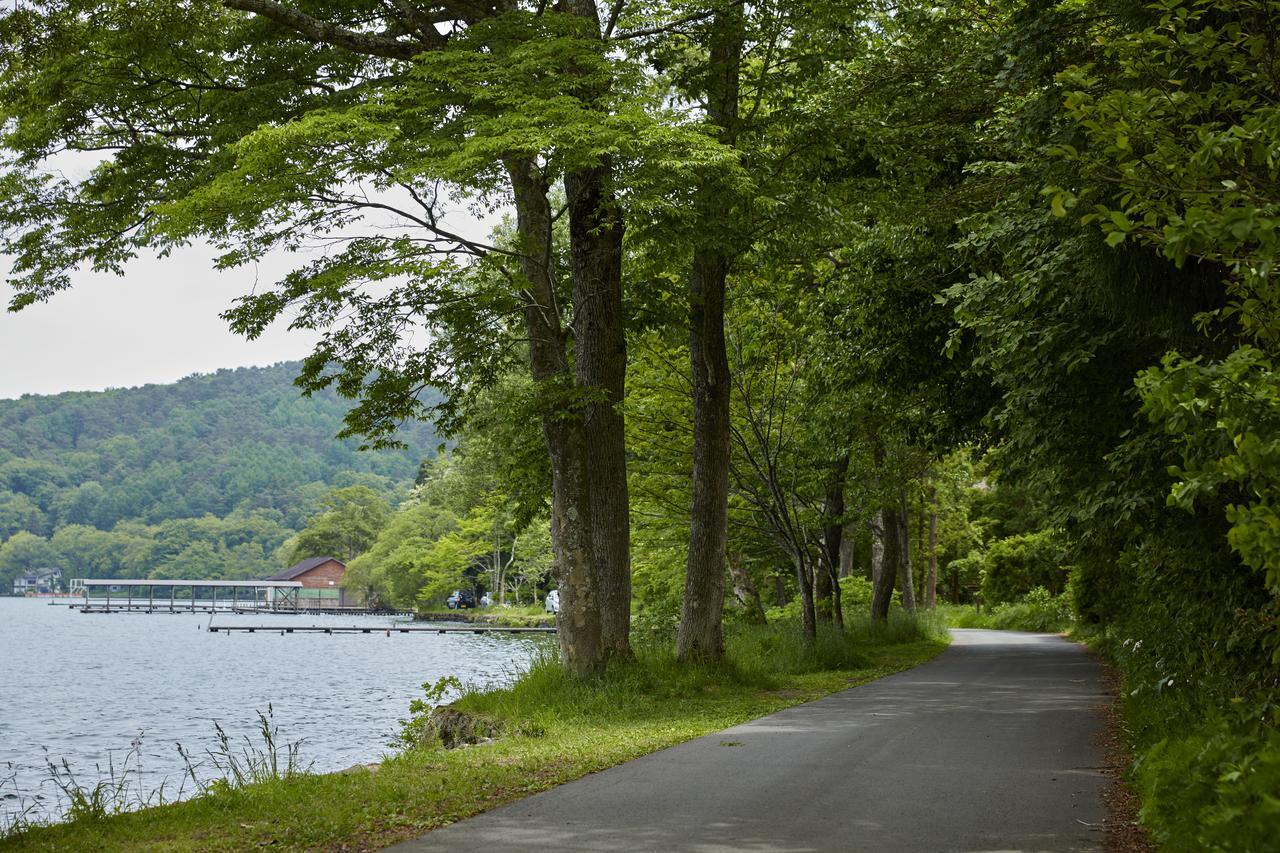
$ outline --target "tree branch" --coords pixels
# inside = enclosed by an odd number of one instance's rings
[[[381,33],[362,33],[322,21],[273,0],[222,0],[225,7],[255,14],[286,28],[313,42],[345,48],[357,53],[394,59],[408,60],[425,51],[442,49],[448,39],[431,28],[420,41],[406,41]]]

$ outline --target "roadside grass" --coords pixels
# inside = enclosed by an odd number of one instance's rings
[[[601,678],[582,682],[566,678],[551,655],[539,659],[509,688],[466,692],[452,707],[496,720],[503,733],[491,744],[451,750],[426,744],[388,757],[374,770],[363,768],[323,775],[296,775],[243,786],[214,785],[209,793],[195,799],[138,811],[27,829],[0,840],[0,850],[237,850],[245,848],[363,850],[387,845],[650,752],[917,665],[939,653],[948,643],[939,621],[895,615],[885,626],[853,620],[843,636],[825,630],[811,648],[801,641],[793,624],[733,628],[727,638],[728,664],[679,667],[669,644],[639,646],[635,662],[614,664]]]

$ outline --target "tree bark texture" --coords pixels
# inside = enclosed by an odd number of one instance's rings
[[[729,483],[730,428],[729,417],[730,384],[724,327],[724,305],[727,263],[721,253],[695,248],[690,290],[690,347],[693,387],[693,463],[691,524],[677,653],[680,660],[697,659],[720,660],[724,653],[722,628]]]
[[[909,507],[907,493],[905,489],[900,489],[897,530],[899,552],[898,559],[899,580],[902,608],[909,614],[915,615],[916,611],[915,592],[910,555],[909,539],[910,535],[909,522]]]
[[[815,601],[815,617],[819,622],[833,622],[833,586],[831,578],[826,569],[825,564],[814,566],[813,582]]]
[[[852,576],[855,572],[855,548],[856,544],[853,523],[849,522],[844,525],[839,558],[839,576],[843,578]]]
[[[735,598],[746,614],[745,618],[749,624],[762,625],[767,624],[767,619],[759,593],[742,563],[740,555],[736,558],[731,555],[727,560],[733,584],[733,590]]]
[[[722,241],[716,240],[714,224],[729,219],[727,196],[712,181],[699,188],[699,212],[707,225],[702,236],[711,238],[694,244],[689,289],[690,362],[693,391],[693,456],[690,536],[677,653],[679,660],[718,660],[724,657],[723,630],[724,583],[727,539],[730,449],[730,378],[725,336],[725,295],[730,256]],[[707,86],[707,113],[722,143],[733,145],[737,132],[740,65],[745,36],[741,3],[732,2],[717,9],[712,23]]]
[[[569,169],[564,178],[570,233],[570,273],[572,285],[575,374],[579,391],[585,395],[583,431],[589,456],[587,471],[591,520],[591,554],[597,577],[603,648],[607,656],[632,657],[629,641],[631,594],[629,507],[623,414],[620,408],[625,395],[626,347],[621,278],[624,222],[612,186],[613,163],[607,155],[591,167]],[[592,0],[563,0],[559,9],[588,21],[596,35],[603,35],[597,4]],[[589,103],[606,93],[587,87],[577,94]]]
[[[590,490],[586,441],[581,419],[560,412],[544,414],[540,422],[552,470],[551,533],[555,575],[560,592],[560,611],[557,622],[562,664],[572,675],[585,676],[600,672],[605,662],[595,568],[593,564]],[[525,159],[510,159],[506,164],[516,203],[518,233],[521,243],[521,272],[524,280],[524,314],[529,334],[530,368],[534,382],[563,391],[572,385],[559,309],[550,269],[552,216],[548,200],[548,184],[535,163]]]
[[[894,586],[899,574],[900,550],[899,519],[897,509],[885,509],[878,512],[870,525],[872,538],[873,592],[871,614],[874,619],[882,621],[887,619],[891,603]]]
[[[632,656],[629,642],[631,593],[628,489],[626,471],[624,419],[620,408],[625,394],[626,348],[621,279],[623,226],[609,182],[612,167],[607,162],[595,168],[575,171],[565,175],[571,248],[571,271],[574,311],[575,370],[578,387],[586,395],[583,427],[588,450],[593,562],[598,572],[604,649],[608,655]]]
[[[883,573],[885,563],[883,531],[884,527],[884,516],[883,511],[879,511],[867,522],[871,541],[871,579],[873,588],[878,584]]]

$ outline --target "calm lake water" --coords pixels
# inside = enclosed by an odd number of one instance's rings
[[[38,599],[0,598],[0,825],[21,808],[34,807],[33,816],[54,817],[62,814],[61,793],[51,779],[45,756],[59,764],[65,758],[81,783],[93,785],[113,759],[117,769],[136,745],[143,796],[165,784],[166,798],[171,798],[186,769],[175,744],[200,757],[215,746],[214,721],[237,740],[248,734],[258,747],[257,712],[271,707],[282,741],[301,741],[300,761],[320,773],[378,760],[423,684],[453,674],[466,683],[504,683],[553,639],[465,634],[209,634],[210,614],[85,614]],[[349,616],[215,615],[213,624],[378,625],[395,623],[392,618]]]

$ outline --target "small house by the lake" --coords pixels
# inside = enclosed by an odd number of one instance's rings
[[[343,606],[347,604],[346,595],[340,584],[347,566],[341,561],[331,557],[316,557],[302,561],[291,567],[266,578],[267,581],[299,581],[303,587],[299,592],[299,600],[302,605]]]
[[[24,573],[15,578],[13,588],[13,595],[40,594],[45,594],[58,591],[63,571],[59,568],[40,568],[33,571]]]

